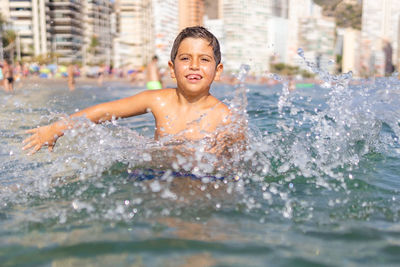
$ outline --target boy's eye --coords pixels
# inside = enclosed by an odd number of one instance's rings
[[[190,58],[186,57],[182,57],[179,59],[184,60],[188,60]]]
[[[201,60],[205,62],[210,62],[210,59],[206,58],[202,58]]]

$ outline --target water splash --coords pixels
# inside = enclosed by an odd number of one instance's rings
[[[1,181],[1,200],[8,205],[28,206],[36,201],[49,206],[47,213],[41,213],[39,206],[28,214],[40,222],[56,217],[60,223],[67,223],[75,217],[96,220],[103,218],[114,221],[164,214],[176,214],[191,207],[198,211],[205,207],[220,210],[239,210],[244,213],[260,214],[260,220],[271,214],[278,214],[284,218],[309,220],[323,203],[338,206],[336,192],[343,192],[340,205],[345,205],[354,189],[355,173],[371,153],[398,153],[400,132],[399,103],[399,84],[395,77],[379,79],[372,81],[354,81],[351,73],[334,75],[319,69],[310,62],[306,62],[307,66],[322,78],[324,86],[312,95],[300,90],[291,92],[282,77],[274,75],[275,80],[284,82],[278,100],[271,96],[274,104],[270,107],[260,107],[257,112],[265,114],[262,123],[272,125],[267,132],[261,130],[252,123],[253,117],[248,115],[249,106],[258,105],[268,96],[263,88],[256,100],[248,98],[255,95],[245,82],[250,69],[248,65],[242,65],[237,75],[238,84],[234,88],[234,93],[227,102],[236,115],[235,124],[248,127],[247,148],[243,153],[234,153],[230,159],[219,159],[200,148],[207,144],[195,143],[178,144],[186,148],[177,150],[177,144],[163,145],[137,133],[139,127],[132,130],[118,120],[98,126],[82,119],[76,122],[88,125],[68,131],[58,144],[55,153],[49,155],[45,152],[30,160],[17,153],[19,141],[12,132],[1,132],[7,143],[11,140],[11,147],[1,146],[0,152],[11,159],[10,166],[3,164],[1,169],[8,178]],[[23,100],[16,101],[9,99],[2,102],[2,110],[15,110],[12,117],[22,118],[23,125],[45,124],[63,116],[49,108],[38,108],[25,104]],[[318,194],[325,189],[331,195],[319,203],[306,192]],[[194,196],[203,198],[202,207],[189,206]],[[9,129],[14,129],[17,121],[2,119]],[[22,116],[17,114],[34,114],[30,121],[29,115]],[[143,126],[152,128],[151,123]],[[135,123],[141,123],[140,118]]]
[[[239,83],[235,86],[235,95],[233,99],[230,104],[230,108],[232,109],[235,114],[239,114],[239,116],[244,116],[245,114],[246,108],[248,103],[247,102],[247,96],[248,88],[245,83],[248,74],[250,70],[250,66],[243,63],[240,67],[239,71],[236,76],[237,79]]]

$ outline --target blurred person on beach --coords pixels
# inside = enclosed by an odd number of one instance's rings
[[[70,91],[74,91],[75,89],[75,76],[74,78],[75,72],[75,66],[73,64],[69,64],[67,71],[68,79],[68,87]]]
[[[20,81],[20,80],[22,77],[22,67],[19,61],[17,61],[15,65],[14,72],[14,77],[16,82]]]
[[[4,64],[0,63],[0,84],[4,85],[4,81],[2,80],[4,80],[3,69],[3,65]]]
[[[219,80],[223,69],[219,43],[215,36],[203,27],[198,26],[186,28],[180,32],[174,42],[168,64],[171,76],[177,83],[177,88],[171,88],[155,90],[147,90],[129,97],[97,105],[84,109],[54,123],[26,131],[30,136],[25,139],[23,150],[31,149],[29,155],[36,152],[46,145],[51,152],[58,138],[67,130],[77,126],[76,117],[84,117],[95,123],[100,123],[114,119],[125,118],[151,112],[155,119],[155,131],[154,138],[163,144],[171,142],[194,141],[205,140],[207,144],[204,151],[220,155],[225,155],[231,151],[233,145],[241,144],[244,139],[243,127],[240,122],[233,123],[233,114],[228,106],[210,94],[210,87],[214,80]]]
[[[288,78],[288,88],[290,91],[294,91],[296,88],[296,84],[293,76],[291,75],[289,75]]]
[[[102,86],[103,83],[106,70],[106,68],[104,64],[102,64],[99,69],[97,75],[98,75],[97,80],[97,84],[100,86]]]
[[[3,82],[4,84],[4,88],[6,92],[13,92],[13,84],[14,80],[13,73],[13,68],[9,59],[5,59],[3,65],[3,74],[4,78]]]
[[[29,76],[29,67],[27,63],[24,63],[22,66],[22,77],[26,78],[27,77]]]
[[[150,63],[147,65],[146,70],[146,88],[150,90],[154,90],[161,89],[163,88],[161,80],[161,77],[158,66],[158,57],[154,55]]]
[[[144,67],[140,67],[139,69],[135,70],[131,69],[127,71],[127,75],[129,76],[129,80],[132,85],[141,87],[145,86],[145,84],[146,76],[144,72]]]

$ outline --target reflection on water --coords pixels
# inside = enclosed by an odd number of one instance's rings
[[[190,149],[182,150],[173,145],[164,147],[152,140],[154,120],[148,115],[70,130],[59,140],[53,154],[45,150],[29,157],[20,152],[25,129],[50,122],[87,106],[127,96],[141,90],[116,82],[102,88],[89,84],[78,86],[76,91],[69,92],[66,84],[54,82],[20,84],[12,96],[1,92],[0,105],[0,262],[10,265],[30,264],[64,266],[117,265],[150,266],[241,266],[246,265],[263,266],[272,262],[282,265],[308,266],[314,264],[338,266],[394,264],[400,260],[399,196],[400,184],[400,83],[395,77],[355,81],[348,75],[335,76],[319,73],[324,81],[322,85],[290,92],[286,86],[215,85],[212,92],[238,113],[238,124],[248,123],[248,149],[237,153],[231,158],[221,159],[204,152],[198,143],[184,144]],[[240,78],[248,71],[244,65]]]

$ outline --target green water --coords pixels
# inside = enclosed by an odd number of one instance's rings
[[[154,123],[151,114],[96,126],[84,131],[69,132],[58,142],[53,154],[44,150],[28,158],[20,149],[24,130],[56,120],[60,115],[98,103],[128,96],[141,90],[119,82],[107,83],[102,87],[78,83],[76,92],[69,92],[66,83],[49,83],[31,82],[19,86],[13,95],[0,94],[0,266],[398,266],[400,259],[400,150],[398,130],[400,119],[398,81],[387,78],[379,81],[367,81],[362,86],[346,88],[305,88],[286,94],[282,87],[250,86],[247,95],[247,114],[249,122],[249,152],[233,164],[231,176],[225,172],[224,180],[204,181],[168,172],[169,154],[154,154],[151,159],[165,163],[162,172],[144,175],[145,179],[138,179],[137,172],[154,168],[154,162],[148,162],[144,156],[152,145]],[[239,89],[222,84],[214,86],[212,92],[229,104]],[[238,175],[239,182],[231,178]]]

